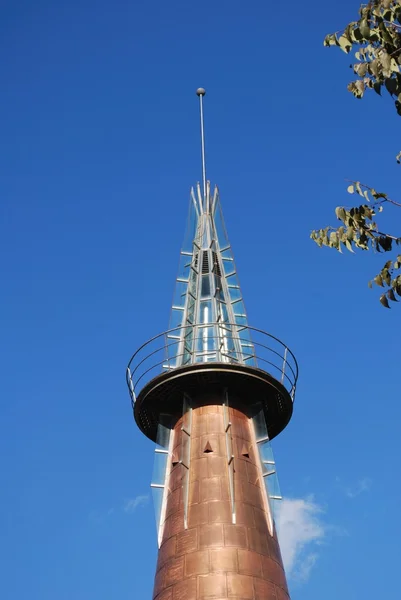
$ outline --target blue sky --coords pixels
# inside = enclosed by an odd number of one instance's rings
[[[180,246],[184,231],[190,186],[200,178],[198,112],[195,88],[206,86],[208,177],[219,185],[227,226],[239,271],[250,323],[282,338],[296,352],[301,371],[293,421],[274,444],[282,491],[287,500],[282,536],[291,565],[290,584],[293,600],[375,599],[396,594],[401,553],[399,455],[399,333],[401,309],[383,310],[367,283],[385,260],[380,256],[340,254],[317,248],[309,239],[310,229],[332,223],[334,206],[351,202],[343,179],[356,178],[398,197],[400,170],[394,159],[401,146],[396,132],[400,122],[388,97],[369,96],[359,103],[346,92],[351,58],[322,46],[323,36],[356,18],[358,1],[339,0],[334,4],[311,0],[306,10],[293,0],[281,3],[223,1],[202,3],[84,0],[79,2],[3,0],[0,28],[0,120],[1,365],[0,436],[0,596],[8,600],[95,600],[151,598],[156,555],[156,533],[149,491],[154,449],[134,426],[123,371],[136,346],[167,327]],[[397,212],[383,214],[383,225],[397,229]]]

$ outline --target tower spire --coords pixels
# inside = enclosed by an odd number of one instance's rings
[[[205,149],[204,122],[203,105],[203,97],[205,96],[206,92],[204,88],[198,88],[196,93],[199,98],[200,104],[200,117],[201,139],[202,168],[203,193],[204,206],[206,204],[206,172]]]

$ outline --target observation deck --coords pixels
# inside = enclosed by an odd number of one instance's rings
[[[277,338],[261,330],[248,326],[219,322],[175,327],[154,337],[139,348],[130,359],[126,374],[135,419],[138,426],[149,439],[156,441],[159,423],[171,428],[181,416],[184,398],[188,395],[193,403],[200,405],[215,404],[228,395],[229,405],[240,409],[251,418],[262,407],[270,440],[277,436],[287,425],[292,415],[298,374],[298,366],[295,356],[287,346]],[[192,349],[188,351],[188,338]]]

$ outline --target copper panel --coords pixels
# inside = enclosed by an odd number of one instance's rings
[[[238,565],[237,548],[219,548],[215,549],[210,549],[210,568],[211,572],[220,572],[218,571],[227,572],[238,572]]]
[[[189,488],[189,504],[195,504],[199,503],[200,499],[199,490],[199,481],[197,480],[190,483]]]
[[[202,458],[191,460],[190,471],[190,482],[205,478],[208,476],[208,458],[206,454]]]
[[[229,484],[228,479],[228,475],[227,473],[227,477],[221,478],[221,499],[222,501],[226,501],[230,500]]]
[[[201,504],[194,504],[189,507],[189,527],[193,527],[208,523],[208,503],[203,503]]]
[[[245,484],[245,489],[246,489],[248,485],[248,481],[243,481],[237,478],[236,479],[235,472],[234,473],[234,479],[235,497],[237,502],[239,503],[243,503],[244,501],[244,495],[242,482],[243,483]]]
[[[253,578],[246,575],[228,573],[227,578],[228,598],[237,598],[241,600],[253,600],[254,598]]]
[[[242,574],[246,574],[259,577],[262,577],[262,570],[261,557],[257,554],[248,550],[242,549],[238,549],[238,559],[239,565],[238,572]]]
[[[224,546],[223,537],[223,525],[219,523],[215,523],[213,524],[203,525],[199,526],[199,547],[202,548],[217,546]]]
[[[273,557],[280,565],[282,562],[282,560],[280,548],[277,539],[276,534],[275,537],[271,537],[269,541],[269,548],[272,559]]]
[[[224,524],[224,542],[225,546],[235,546],[238,548],[247,548],[247,543],[246,528],[241,525],[228,524]]]
[[[263,508],[263,504],[261,495],[260,488],[248,482],[242,481],[242,493],[244,501],[256,507]]]
[[[163,524],[163,530],[162,543],[164,543],[167,539],[171,537],[170,530],[170,517],[166,519],[165,520]]]
[[[255,600],[277,600],[276,591],[276,586],[271,582],[260,579],[255,578],[254,581]]]
[[[243,479],[247,480],[247,476],[246,461],[243,457],[238,457],[240,458],[235,458],[234,463],[234,469],[236,476],[237,479]]]
[[[278,586],[282,587],[285,591],[287,588],[286,581],[283,567],[274,560],[265,556],[261,557],[262,562],[263,576],[264,578],[273,582]]]
[[[159,550],[158,559],[158,568],[160,568],[164,565],[166,561],[175,556],[176,550],[176,538],[174,535],[162,544]]]
[[[279,600],[289,600],[289,596],[288,593],[281,588],[280,587],[276,587],[275,589],[276,595],[276,599]]]
[[[182,556],[171,560],[166,566],[165,587],[168,587],[182,580],[184,576],[184,566],[185,558],[186,557]]]
[[[173,491],[178,488],[182,486],[182,476],[183,474],[182,469],[182,465],[179,464],[177,465],[171,469],[168,485],[170,491]]]
[[[181,486],[170,493],[167,498],[167,502],[166,515],[168,517],[179,509],[181,500],[182,489]]]
[[[213,454],[222,457],[226,457],[225,434],[209,433],[208,432],[200,437],[200,446],[203,452],[203,450],[209,441],[213,449]],[[208,455],[203,454],[204,457]]]
[[[259,469],[254,465],[250,462],[248,461],[246,465],[248,482],[259,487],[260,487],[260,476]]]
[[[214,599],[223,598],[227,597],[227,590],[226,575],[220,574],[210,574],[206,576],[201,576],[198,578],[199,588],[199,600],[209,600]]]
[[[208,457],[208,477],[216,477],[214,476],[223,477],[227,477],[227,461],[226,457],[220,457],[214,454]]]
[[[237,524],[245,524],[249,527],[255,527],[254,512],[254,508],[250,505],[243,503],[237,502],[236,511],[236,520]]]
[[[274,540],[270,535],[268,527],[268,520],[267,522],[268,517],[265,511],[259,508],[253,507],[253,510],[255,526],[259,531],[264,533],[268,539],[268,545],[270,549],[270,540]]]
[[[168,485],[165,527],[162,545],[159,551],[158,572],[155,582],[155,600],[225,600],[229,598],[240,600],[288,600],[286,582],[275,532],[273,537],[269,533],[265,508],[264,487],[259,464],[252,462],[258,457],[255,442],[251,437],[248,418],[240,412],[230,409],[231,428],[230,433],[233,439],[235,504],[236,508],[236,524],[232,524],[232,509],[229,492],[228,461],[224,428],[223,411],[221,406],[206,406],[193,410],[189,480],[188,530],[184,529],[182,482],[183,465],[173,468]],[[238,456],[245,444],[251,458]],[[208,442],[212,452],[202,452]]]
[[[204,574],[209,573],[209,550],[203,550],[187,554],[185,558],[185,577],[196,575]]]
[[[156,596],[162,592],[166,586],[165,585],[166,567],[162,567],[156,574],[154,584],[153,595]]]
[[[204,416],[210,414],[222,414],[222,407],[217,404],[209,404],[204,406],[199,409],[201,415]]]
[[[249,548],[255,552],[260,553],[258,554],[268,555],[268,544],[266,532],[262,532],[255,528],[250,528],[252,529],[248,529],[248,536]]]
[[[208,414],[207,417],[207,429],[208,433],[217,433],[224,434],[224,427],[223,414],[214,413],[212,414]]]
[[[225,523],[232,523],[232,514],[231,505],[229,501],[222,501],[220,502],[210,502],[208,506],[209,516],[209,523],[218,523],[216,522]]]
[[[155,600],[172,600],[173,598],[173,592],[172,588],[169,588],[166,590],[156,597],[155,596]]]
[[[217,500],[221,500],[221,485],[219,476],[212,478],[205,478],[201,479],[200,484],[200,501],[205,502]]]
[[[169,536],[174,535],[179,533],[184,530],[184,513],[183,508],[175,513],[170,517],[169,518]]]
[[[185,579],[177,584],[173,588],[173,600],[197,600],[197,581],[196,577],[189,579]]]
[[[176,543],[176,555],[187,554],[193,552],[197,549],[198,536],[198,532],[196,528],[192,528],[194,529],[189,529],[177,534]]]

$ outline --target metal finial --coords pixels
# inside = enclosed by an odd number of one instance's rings
[[[205,150],[204,126],[203,105],[203,97],[205,96],[206,92],[204,88],[198,88],[196,92],[199,98],[200,102],[200,115],[201,137],[202,163],[203,192],[205,204],[206,202],[206,173]]]

